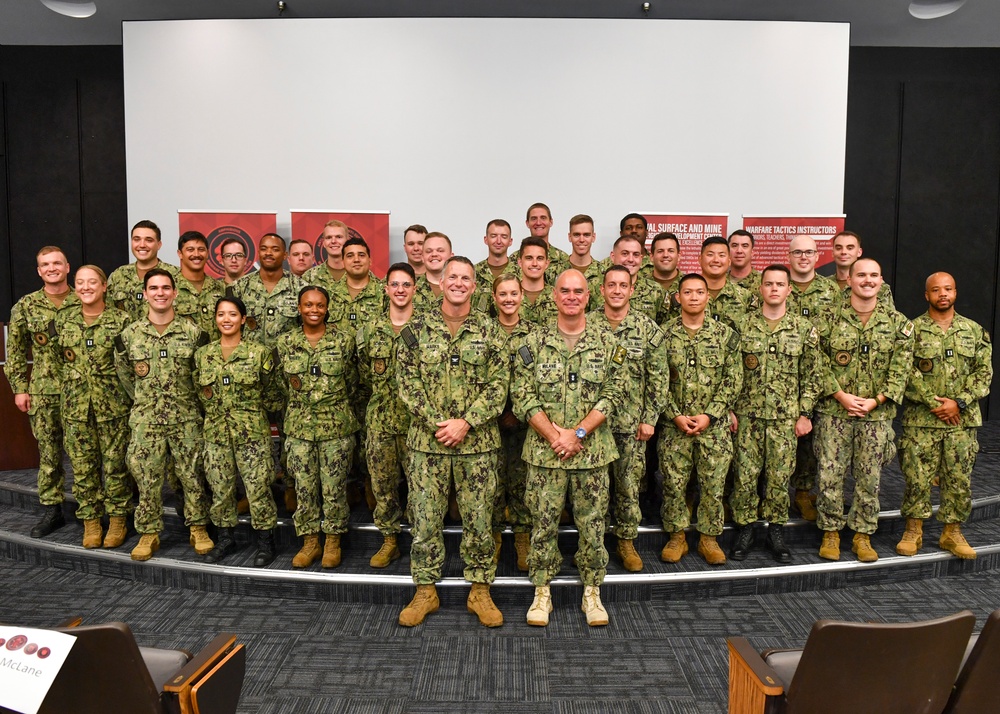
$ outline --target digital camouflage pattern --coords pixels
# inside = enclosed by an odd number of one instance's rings
[[[129,432],[127,424],[131,402],[116,373],[114,351],[114,341],[131,321],[126,312],[108,306],[88,327],[83,316],[80,304],[71,309],[59,311],[56,321],[63,362],[63,387],[60,408],[65,434],[64,443],[73,467],[73,493],[78,503],[77,516],[80,520],[91,520],[105,515],[126,516],[130,510],[131,491],[125,461]]]
[[[493,527],[495,532],[502,530],[505,518],[515,533],[528,533],[531,529],[531,516],[525,503],[527,468],[522,456],[528,426],[514,414],[512,401],[509,394],[504,409],[498,418],[501,446],[497,453],[498,484],[493,513]],[[509,355],[510,374],[512,379],[517,352],[533,329],[533,324],[520,320],[508,335],[507,348]]]
[[[640,270],[633,278],[633,293],[630,299],[630,312],[643,313],[658,323],[658,317],[670,308],[664,304],[666,297],[661,286],[646,273]],[[605,273],[614,263],[610,257],[598,262],[592,263],[590,267],[598,263],[598,267],[594,272],[599,274],[594,276],[594,282],[585,272],[590,288],[591,298],[588,304],[588,309],[594,311],[602,311],[604,307],[604,300],[600,290]]]
[[[399,533],[403,516],[400,493],[400,470],[408,478],[408,456],[405,433],[397,434],[378,434],[368,429],[365,435],[365,453],[371,480],[371,485],[376,504],[373,514],[373,522],[383,535],[395,535]]]
[[[384,282],[370,273],[368,284],[352,299],[346,279],[333,285],[330,297],[330,322],[335,323],[339,329],[357,332],[358,328],[372,323],[386,314],[388,303]]]
[[[738,285],[748,291],[750,295],[755,297],[759,295],[762,282],[762,275],[761,271],[755,269],[751,269],[750,273],[742,278],[736,280],[731,274],[728,278],[729,281]]]
[[[914,347],[913,362],[905,393],[902,420],[903,431],[900,443],[900,461],[906,484],[901,511],[908,518],[928,519],[932,513],[930,494],[932,480],[937,476],[940,481],[940,505],[936,519],[945,523],[961,523],[968,519],[971,509],[971,474],[979,447],[976,432],[982,421],[979,400],[989,395],[992,378],[992,347],[989,335],[980,325],[956,313],[946,334],[926,313],[914,320]],[[934,396],[963,400],[967,406],[960,411],[960,424],[948,425],[930,412],[940,404]]]
[[[210,516],[214,526],[231,528],[237,525],[236,488],[236,474],[242,475],[250,508],[251,522],[255,530],[268,530],[276,527],[276,508],[270,487],[275,475],[271,455],[271,433],[266,411],[281,405],[280,389],[273,378],[275,367],[272,349],[253,342],[241,341],[226,359],[223,355],[221,342],[214,342],[199,348],[195,355],[196,370],[194,379],[205,414],[203,429],[205,444],[204,467],[212,498]]]
[[[189,320],[200,327],[212,341],[220,338],[219,331],[215,321],[215,309],[217,301],[225,295],[225,283],[205,274],[203,285],[200,291],[179,272],[175,277],[176,295],[174,303],[174,309],[176,314]]]
[[[759,300],[740,285],[727,280],[718,295],[712,297],[710,292],[707,308],[705,312],[706,316],[716,321],[720,321],[738,333],[748,313],[757,309]]]
[[[346,494],[346,484],[356,440],[355,434],[319,440],[298,439],[290,430],[287,439],[287,470],[295,476],[298,505],[293,517],[297,536],[317,534],[322,530],[325,534],[341,534],[346,532],[349,518],[349,507]]]
[[[442,298],[440,294],[435,294],[434,289],[424,274],[417,276],[416,289],[413,301],[413,309],[415,315],[433,311],[440,308],[442,302]]]
[[[558,312],[553,298],[552,283],[546,282],[545,286],[541,293],[536,297],[535,302],[530,302],[526,293],[519,311],[519,319],[537,325],[546,324],[555,320]]]
[[[148,306],[145,300],[143,278],[138,275],[136,263],[129,263],[114,270],[108,278],[106,296],[106,300],[108,304],[126,312],[133,321],[145,318],[148,312]],[[176,282],[180,274],[179,268],[160,259],[154,269],[164,269],[173,276]]]
[[[547,285],[554,285],[556,279],[560,273],[573,267],[569,261],[569,254],[559,248],[554,246],[550,243],[548,247],[547,255],[549,262],[544,275],[544,280]],[[515,273],[520,280],[522,276],[518,262],[520,257],[519,248],[509,255],[509,259],[512,264]]]
[[[685,491],[692,472],[696,473],[701,489],[697,529],[703,534],[716,536],[722,533],[723,521],[722,497],[725,478],[733,455],[733,444],[729,429],[729,414],[742,388],[742,366],[740,360],[739,335],[723,322],[710,319],[707,313],[702,327],[690,338],[679,317],[665,326],[667,357],[670,373],[670,393],[664,413],[667,422],[663,425],[657,447],[664,492],[661,515],[665,532],[679,532],[691,524],[685,501]],[[706,414],[716,422],[695,437],[681,432],[673,422],[675,416]]]
[[[247,310],[247,317],[243,333],[244,338],[270,346],[274,346],[281,335],[296,329],[298,313],[298,295],[301,288],[308,284],[298,277],[286,270],[270,294],[257,271],[242,277],[231,286],[232,294],[243,301]]]
[[[332,293],[338,283],[343,283],[346,272],[338,278],[333,275],[325,261],[308,269],[301,278],[302,285],[314,285],[322,287],[330,293],[332,298]]]

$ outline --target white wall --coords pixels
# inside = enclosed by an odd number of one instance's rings
[[[743,213],[842,213],[846,124],[849,26],[835,23],[550,19],[287,19],[149,22],[123,24],[129,219],[152,218],[164,228],[164,256],[175,255],[178,209],[278,209],[278,233],[289,234],[288,208],[391,209],[392,259],[402,258],[401,229],[414,222],[449,234],[458,252],[478,260],[486,254],[481,239],[488,219],[501,216],[513,223],[515,243],[525,235],[524,211],[534,200],[549,203],[555,217],[554,244],[564,246],[569,216],[589,212],[597,220],[597,254],[605,255],[618,232],[618,221],[628,211],[729,211],[732,230]]]

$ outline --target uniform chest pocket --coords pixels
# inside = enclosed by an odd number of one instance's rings
[[[543,363],[539,362],[534,373],[539,396],[544,402],[562,402],[563,382],[568,379],[564,373],[563,365],[556,363]]]
[[[233,381],[240,385],[247,386],[252,385],[259,382],[259,376],[253,361],[249,360],[241,360],[231,365],[229,371],[229,375]]]
[[[956,341],[954,349],[957,354],[970,359],[975,357],[976,346],[971,339],[960,339]]]
[[[485,381],[488,364],[488,358],[485,347],[466,347],[461,350],[460,354],[461,362],[468,367],[471,375],[474,380],[478,382]]]
[[[345,368],[345,362],[344,357],[339,351],[325,353],[319,356],[318,361],[318,366],[322,374],[327,377],[338,378],[344,374]]]
[[[309,370],[308,358],[304,355],[295,355],[287,358],[282,362],[281,368],[286,378],[287,383],[291,390],[298,391],[308,388],[309,381],[306,377]]]
[[[722,367],[725,360],[720,350],[716,348],[703,347],[696,349],[693,353],[693,358],[696,364],[688,365],[694,367],[701,367],[714,370]]]
[[[778,354],[790,357],[797,357],[802,354],[803,346],[802,338],[797,334],[790,333],[779,336],[775,343],[775,349]]]
[[[213,385],[218,378],[219,369],[215,366],[209,366],[209,367],[201,369],[198,374],[198,385],[202,387]]]
[[[766,349],[764,340],[758,338],[744,337],[741,341],[740,349],[745,354],[751,353],[759,355],[763,353]]]
[[[390,349],[384,348],[378,345],[378,348],[372,352],[370,360],[370,372],[375,379],[386,379],[391,377],[392,368],[392,353]]]
[[[75,325],[66,325],[59,333],[60,344],[66,347],[76,348],[82,345],[83,339],[83,332]]]
[[[858,347],[858,339],[856,335],[841,334],[832,335],[829,340],[829,349],[834,352],[845,351],[853,353]]]

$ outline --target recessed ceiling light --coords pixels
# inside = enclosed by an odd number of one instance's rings
[[[909,13],[914,17],[920,19],[936,19],[953,13],[965,4],[966,0],[913,0],[909,6]]]
[[[87,18],[93,16],[97,10],[96,4],[94,2],[87,0],[76,1],[72,0],[39,0],[43,5],[49,9],[64,16],[75,18]]]

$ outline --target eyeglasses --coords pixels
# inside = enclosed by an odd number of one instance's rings
[[[224,253],[221,257],[225,260],[235,260],[242,259],[246,257],[245,253],[239,252],[241,253]]]
[[[800,257],[805,256],[810,258],[818,254],[818,250],[791,250],[789,254],[793,257]]]
[[[407,281],[400,282],[398,281],[394,281],[387,284],[393,290],[400,288],[408,289],[413,287],[414,283]]]

